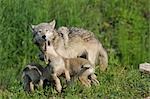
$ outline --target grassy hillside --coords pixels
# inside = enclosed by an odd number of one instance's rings
[[[145,97],[149,95],[150,82],[149,75],[139,73],[138,68],[138,64],[144,62],[150,62],[150,33],[149,29],[150,15],[150,0],[0,0],[0,98],[13,98],[11,99],[29,98],[30,97],[35,98],[60,97],[77,99],[78,98],[103,98],[116,98],[116,99],[120,98],[124,99],[131,98],[138,98]],[[62,94],[55,94],[54,90],[51,87],[47,89],[45,93],[42,91],[38,91],[31,96],[25,94],[22,87],[21,82],[21,72],[25,65],[31,62],[44,63],[39,60],[37,56],[39,50],[32,42],[32,34],[29,28],[30,24],[37,24],[43,22],[48,22],[56,18],[57,23],[57,27],[62,26],[68,26],[81,27],[89,30],[93,32],[98,38],[102,43],[107,50],[109,55],[109,64],[108,71],[104,72],[105,73],[100,72],[98,68],[96,69],[96,73],[100,82],[100,86],[92,86],[92,88],[87,89],[80,85],[80,83],[75,83],[70,87],[66,89]]]

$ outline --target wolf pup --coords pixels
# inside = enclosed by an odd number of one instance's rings
[[[45,39],[50,40],[51,40],[51,44],[52,42],[54,46],[57,53],[62,56],[66,58],[76,58],[79,56],[86,56],[86,59],[88,59],[94,67],[97,63],[97,60],[99,60],[99,63],[101,70],[105,71],[108,65],[108,56],[106,51],[103,47],[101,43],[94,35],[95,34],[91,32],[80,28],[76,28],[74,27],[65,29],[67,30],[67,31],[61,30],[57,31],[55,28],[55,20],[53,21],[49,23],[41,23],[37,25],[32,25],[32,32],[34,36],[33,38],[35,43],[41,48],[43,47],[43,41],[45,41]],[[65,35],[63,37],[59,34],[62,33],[67,33],[68,35],[68,38],[67,37],[65,38]],[[63,46],[67,43],[67,47]],[[68,29],[69,31],[69,35],[68,33]],[[65,40],[63,39],[67,39]]]
[[[37,87],[38,87],[42,88],[43,86],[43,80],[41,79],[43,71],[44,71],[44,69],[41,65],[37,64],[35,64],[31,63],[33,64],[28,64],[23,70],[22,78],[23,80],[23,86],[24,90],[28,92],[29,93],[30,92],[34,92],[34,88]]]
[[[71,75],[73,77],[77,76],[81,82],[83,84],[88,87],[92,86],[91,85],[91,82],[95,84],[97,84],[100,82],[97,79],[95,74],[94,73],[94,66],[92,66],[92,65],[87,59],[79,58],[64,58],[57,53],[54,48],[53,44],[50,43],[50,41],[46,41],[45,48],[44,52],[45,58],[44,58],[47,63],[49,63],[52,73],[51,75],[55,83],[56,89],[59,92],[61,92],[62,88],[60,80],[58,77],[63,74],[65,74],[65,77],[68,83],[71,79]],[[87,78],[90,77],[90,80]]]

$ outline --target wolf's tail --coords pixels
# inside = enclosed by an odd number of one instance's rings
[[[108,55],[106,51],[103,47],[101,43],[100,45],[99,50],[99,57],[98,55],[99,61],[99,65],[101,70],[104,71],[107,69],[108,65]]]

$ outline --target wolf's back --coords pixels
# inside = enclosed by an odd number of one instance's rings
[[[88,41],[91,39],[95,38],[94,33],[90,31],[80,28],[75,27],[71,27],[70,29],[69,27],[69,36],[68,34],[69,38],[69,39],[79,36],[80,36],[83,40]]]

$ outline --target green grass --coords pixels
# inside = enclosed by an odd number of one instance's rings
[[[113,98],[117,99],[140,98],[148,96],[150,93],[150,75],[146,74],[141,74],[138,69],[138,64],[144,62],[150,62],[150,33],[149,29],[150,27],[149,23],[150,19],[150,2],[147,0],[43,0],[39,1],[35,0],[0,0],[0,99],[3,98],[21,99],[24,98],[26,99],[31,97],[37,99],[35,98],[61,97],[70,99],[85,98],[93,99],[98,98]],[[26,94],[23,90],[21,83],[21,72],[25,65],[31,62],[35,62],[43,64],[37,57],[39,50],[32,42],[32,34],[29,28],[30,24],[37,24],[43,22],[49,22],[55,18],[57,22],[57,27],[62,26],[68,26],[81,27],[94,32],[94,33],[108,51],[109,57],[109,64],[108,71],[104,72],[100,72],[98,68],[96,69],[96,73],[101,84],[97,86],[92,86],[92,88],[86,88],[80,85],[80,83],[76,82],[70,87],[66,88],[62,94],[56,94],[52,87],[45,90],[45,94],[43,91],[37,91],[31,96]]]

